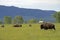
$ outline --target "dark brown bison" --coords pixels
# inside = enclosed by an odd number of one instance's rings
[[[55,25],[51,23],[42,23],[40,27],[42,29],[46,29],[44,30],[50,29],[54,29],[55,31]]]
[[[29,24],[29,28],[30,27],[33,25]]]
[[[21,23],[20,26],[21,27],[22,27]]]
[[[1,25],[1,27],[4,27],[4,25]]]
[[[14,27],[22,27],[22,25],[16,24],[15,23]]]

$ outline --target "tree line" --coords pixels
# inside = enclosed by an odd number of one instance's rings
[[[0,24],[4,24],[2,23],[7,24],[17,24],[28,23],[37,23],[39,21],[33,18],[27,21],[24,20],[22,16],[15,16],[12,20],[12,17],[10,16],[4,16],[3,22],[2,20],[0,20]],[[56,20],[56,22],[60,23],[60,12],[55,12],[53,15],[53,16]],[[39,20],[44,20],[42,18]]]
[[[37,23],[37,20],[35,19],[31,19],[27,21],[24,20],[22,16],[15,16],[12,20],[12,17],[10,16],[4,16],[3,22],[2,20],[0,20],[0,24],[4,24],[2,23],[7,24],[18,24],[29,23]]]
[[[54,18],[56,19],[56,23],[60,23],[60,10],[59,12],[55,12],[53,15]]]

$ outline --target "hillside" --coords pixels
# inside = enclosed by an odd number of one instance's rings
[[[14,18],[14,16],[18,15],[23,16],[24,20],[28,20],[32,18],[34,18],[38,20],[41,18],[42,18],[46,21],[54,21],[55,20],[51,15],[55,12],[57,11],[49,10],[44,10],[36,9],[32,9],[20,8],[12,6],[4,6],[0,5],[0,19],[3,19],[4,16],[12,16],[10,17]]]

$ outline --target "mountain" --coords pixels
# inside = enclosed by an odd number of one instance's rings
[[[52,23],[55,19],[52,17],[52,13],[53,14],[57,11],[49,10],[44,10],[36,9],[32,9],[20,8],[12,6],[4,6],[0,5],[0,19],[3,19],[4,16],[11,16],[13,18],[18,15],[22,16],[24,19],[24,20],[28,20],[34,18],[38,20],[41,18],[42,18],[46,21],[51,21]]]

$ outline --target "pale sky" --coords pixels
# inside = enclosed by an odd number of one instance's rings
[[[60,11],[60,0],[0,0],[0,5],[11,6],[15,6],[21,8],[25,8],[38,9],[47,10],[51,10]]]

